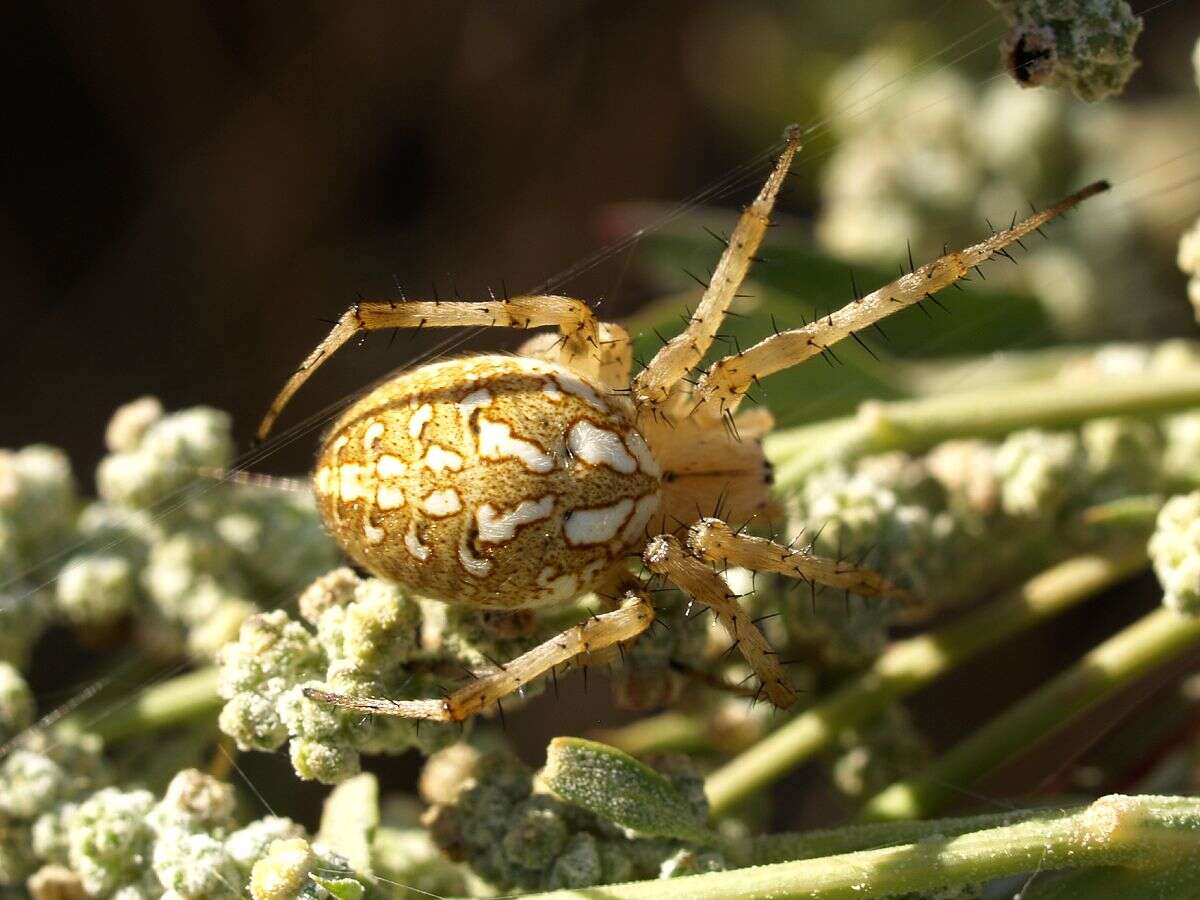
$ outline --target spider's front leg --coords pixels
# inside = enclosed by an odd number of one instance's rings
[[[560,665],[629,640],[639,635],[653,624],[656,615],[648,596],[642,590],[628,590],[621,606],[616,610],[597,615],[564,631],[505,664],[476,675],[475,679],[444,698],[415,700],[397,700],[348,696],[309,688],[304,695],[313,700],[369,714],[439,721],[461,721],[479,713]]]
[[[719,621],[762,683],[763,691],[773,704],[785,709],[795,703],[797,696],[775,652],[721,576],[708,564],[688,551],[673,535],[664,534],[653,538],[647,544],[642,557],[649,570],[664,577],[693,598],[711,608]]]
[[[370,331],[405,328],[477,326],[527,329],[554,326],[560,330],[560,352],[585,372],[602,367],[606,358],[601,349],[598,324],[589,307],[582,300],[556,295],[525,295],[508,298],[473,301],[468,300],[362,301],[346,310],[329,333],[303,361],[276,396],[256,431],[257,440],[265,439],[285,405],[323,362],[354,336]]]
[[[704,518],[692,525],[687,534],[687,548],[699,558],[711,564],[736,566],[758,572],[771,572],[847,591],[865,597],[883,597],[907,603],[920,602],[910,592],[893,584],[876,572],[845,561],[816,555],[807,550],[786,546],[764,538],[736,533],[728,524],[718,518]]]
[[[746,350],[722,358],[714,362],[700,379],[692,395],[694,406],[690,417],[695,421],[713,423],[732,416],[750,386],[758,380],[823,353],[836,343],[907,307],[918,303],[967,276],[970,270],[998,255],[1008,255],[1006,248],[1093,196],[1109,189],[1108,181],[1100,181],[1087,186],[1050,207],[1008,227],[969,247],[949,252],[935,260],[919,267],[863,297],[857,299],[801,328],[778,332]]]

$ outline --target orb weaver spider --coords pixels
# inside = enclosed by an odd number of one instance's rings
[[[467,719],[558,666],[633,639],[656,620],[650,591],[627,567],[630,557],[712,610],[776,707],[789,707],[797,697],[777,656],[719,573],[720,567],[735,566],[829,585],[866,596],[905,596],[874,571],[732,529],[726,520],[748,523],[771,507],[770,469],[760,445],[773,420],[764,408],[738,413],[739,402],[757,380],[825,352],[832,344],[954,283],[981,263],[1108,185],[1100,181],[968,248],[948,253],[802,328],[778,331],[747,350],[720,358],[692,381],[759,249],[777,196],[800,144],[800,130],[792,126],[774,169],[733,230],[701,300],[686,326],[631,380],[631,339],[619,325],[597,321],[586,303],[566,296],[522,296],[482,301],[363,301],[350,307],[276,395],[256,434],[264,439],[284,406],[323,361],[355,335],[377,329],[465,326],[558,329],[532,337],[513,355],[481,354],[431,363],[389,379],[350,406],[328,432],[318,456],[313,483],[322,518],[340,547],[363,568],[432,599],[515,613],[568,602],[588,592],[611,598],[609,608],[441,698],[400,700],[347,696],[309,689],[309,698],[368,713],[446,721]],[[700,512],[718,507],[722,518]]]

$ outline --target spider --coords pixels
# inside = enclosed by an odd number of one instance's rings
[[[788,708],[798,697],[776,655],[719,572],[729,565],[811,581],[868,596],[905,596],[882,576],[861,567],[735,530],[725,520],[750,522],[771,508],[770,469],[760,445],[773,420],[763,407],[738,412],[740,400],[757,380],[825,352],[832,344],[956,282],[976,266],[1108,185],[1096,183],[972,246],[946,254],[802,328],[778,331],[743,352],[721,357],[693,380],[687,376],[703,362],[762,242],[774,203],[800,144],[800,129],[791,127],[774,169],[731,233],[708,286],[685,330],[668,341],[632,379],[630,337],[619,325],[597,321],[588,305],[571,297],[543,295],[472,301],[363,301],[351,306],[279,391],[256,433],[263,440],[287,402],[323,361],[355,335],[377,329],[465,326],[558,329],[534,335],[513,355],[477,354],[430,363],[385,381],[349,407],[323,439],[313,478],[321,516],[337,542],[360,567],[427,597],[486,610],[521,613],[571,601],[588,592],[610,599],[606,610],[481,675],[443,698],[396,700],[308,691],[309,698],[367,713],[446,721],[465,720],[559,666],[636,638],[656,620],[652,595],[628,567],[630,557],[712,610],[761,683],[760,691],[777,707]],[[701,513],[717,507],[722,518]]]

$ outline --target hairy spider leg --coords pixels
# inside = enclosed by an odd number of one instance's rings
[[[945,254],[863,297],[855,300],[804,327],[774,334],[743,352],[726,356],[714,362],[700,380],[694,392],[695,417],[714,422],[736,411],[742,398],[755,380],[796,365],[825,351],[832,345],[900,310],[917,303],[964,277],[972,269],[1083,201],[1110,188],[1107,181],[1098,181],[1081,190],[972,246]]]
[[[628,591],[620,608],[594,616],[566,630],[508,662],[476,676],[472,681],[443,698],[411,700],[392,700],[383,698],[357,697],[310,688],[303,691],[309,699],[369,714],[442,721],[461,721],[484,710],[560,665],[635,638],[652,625],[656,617],[649,595],[640,589]]]
[[[560,330],[564,353],[570,358],[580,358],[573,368],[580,368],[587,359],[595,359],[595,368],[599,369],[601,362],[598,323],[587,304],[578,299],[555,295],[525,295],[502,299],[479,301],[361,301],[348,308],[329,333],[304,360],[276,396],[257,429],[256,439],[263,440],[290,399],[322,363],[355,335],[365,332],[398,328],[476,326],[526,329],[554,326]]]
[[[728,309],[741,286],[762,242],[769,224],[769,217],[792,161],[800,146],[800,128],[793,126],[786,132],[786,145],[774,168],[757,197],[742,213],[718,262],[701,300],[688,322],[686,329],[665,343],[648,364],[635,378],[632,385],[633,398],[639,407],[662,406],[689,371],[700,363],[711,346]]]

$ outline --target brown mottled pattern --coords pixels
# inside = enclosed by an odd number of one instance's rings
[[[590,465],[568,452],[568,432],[580,420],[625,439],[634,429],[628,401],[554,363],[520,357],[483,355],[431,364],[387,382],[350,407],[330,431],[318,456],[315,480],[322,516],[335,539],[354,560],[376,575],[399,582],[428,597],[489,608],[510,609],[559,603],[587,589],[626,554],[639,549],[646,539],[644,523],[630,522],[604,543],[573,547],[564,539],[564,524],[574,510],[595,510],[659,493],[658,473],[641,467],[628,475],[606,465]],[[479,539],[477,511],[488,504],[492,518],[516,511],[524,501],[526,519],[550,508],[547,517],[517,523],[511,541],[489,544]],[[480,456],[481,430],[500,435],[507,454],[496,460]],[[433,446],[432,467],[423,461]]]

